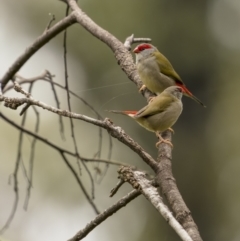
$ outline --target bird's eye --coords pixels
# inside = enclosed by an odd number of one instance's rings
[[[182,88],[178,88],[174,91],[176,91],[176,93],[182,93],[183,92]]]

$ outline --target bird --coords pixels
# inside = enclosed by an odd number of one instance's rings
[[[175,123],[179,117],[182,111],[183,107],[181,99],[182,99],[183,91],[181,87],[175,86],[171,86],[167,88],[162,92],[158,95],[150,102],[144,107],[138,111],[129,111],[109,110],[109,112],[126,115],[130,117],[143,127],[149,131],[154,132],[159,139],[160,140],[156,143],[156,147],[163,142],[168,144],[173,147],[172,143],[168,140],[163,139],[160,134],[168,129],[172,130],[171,128]]]
[[[161,53],[159,51],[156,47],[148,43],[144,43],[137,46],[133,51],[136,56],[136,61],[137,71],[144,85],[141,87],[139,91],[143,90],[147,87],[150,91],[158,95],[166,88],[172,86],[178,86],[182,88],[184,95],[191,98],[204,107],[206,107],[201,101],[190,92],[167,58]]]

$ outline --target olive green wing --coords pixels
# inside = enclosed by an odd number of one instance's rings
[[[135,118],[146,117],[157,114],[163,112],[174,102],[174,98],[172,96],[168,95],[160,95],[154,98],[148,105],[144,107],[136,113]]]
[[[159,67],[159,71],[165,75],[172,77],[174,80],[183,84],[183,83],[179,75],[178,75],[169,61],[165,56],[158,51],[159,52],[155,52],[154,54],[156,58],[156,61]]]

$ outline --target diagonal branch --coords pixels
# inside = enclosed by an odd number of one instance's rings
[[[162,199],[157,190],[157,188],[152,185],[151,181],[150,181],[146,178],[146,174],[140,171],[134,170],[128,167],[120,167],[119,172],[121,180],[129,182],[133,187],[134,188],[141,191],[141,192],[151,203],[163,217],[175,231],[183,241],[193,241],[193,240],[190,236],[174,217],[171,212],[165,204],[164,204]]]
[[[60,152],[61,155],[68,168],[69,168],[76,180],[85,196],[89,203],[92,207],[97,215],[98,214],[100,213],[98,209],[88,193],[82,182],[77,173],[72,166],[66,157],[63,152]]]
[[[136,67],[133,60],[132,56],[130,53],[121,41],[120,41],[114,36],[104,29],[99,26],[80,9],[75,0],[66,0],[73,12],[72,13],[74,16],[76,21],[95,37],[102,41],[103,42],[108,45],[113,52],[117,61],[121,68],[126,74],[130,80],[134,82],[137,86],[137,87],[141,89],[142,83],[137,73]],[[148,99],[151,95],[152,97],[152,93],[147,90],[145,90],[143,94]]]
[[[64,67],[65,85],[65,89],[67,94],[67,98],[68,110],[71,111],[72,111],[70,98],[69,83],[68,67],[67,56],[67,29],[65,29],[63,38],[64,60]],[[71,133],[71,135],[73,142],[76,155],[76,161],[78,166],[79,172],[80,175],[81,173],[81,168],[80,163],[81,157],[78,149],[76,135],[75,137],[74,123],[72,118],[69,118]],[[94,181],[92,175],[85,162],[82,162],[83,165],[89,177],[91,183],[92,195],[92,199],[94,199],[95,188]],[[66,13],[66,17],[69,13],[69,7],[67,4]]]
[[[86,162],[93,162],[104,163],[120,166],[131,166],[127,163],[121,162],[108,159],[91,158],[82,157],[81,158],[82,160]]]
[[[0,117],[16,128],[22,132],[20,133],[25,133],[32,136],[42,142],[59,152],[63,159],[66,164],[72,173],[76,180],[87,199],[89,203],[93,208],[97,215],[99,212],[96,206],[92,200],[89,196],[86,190],[77,174],[71,165],[68,161],[65,155],[66,154],[70,155],[71,156],[76,157],[76,153],[73,153],[58,146],[52,143],[38,135],[37,134],[23,128],[23,127],[16,124],[0,112]],[[15,211],[14,211],[16,204],[16,203],[18,200],[18,191],[17,193],[15,188],[16,195],[16,199],[15,204],[13,210],[13,215]],[[10,222],[12,219],[12,213],[10,217],[11,217]],[[4,226],[4,230],[6,227],[8,226]]]
[[[176,218],[178,221],[190,235],[194,241],[203,241],[199,233],[197,226],[192,218],[191,213],[184,201],[179,191],[174,177],[172,171],[172,156],[171,149],[168,145],[164,144],[160,146],[158,156],[157,161],[158,159],[157,176],[157,181],[161,188],[163,193],[166,197],[169,204],[174,213]],[[171,141],[171,135],[169,131],[164,133],[166,136],[164,137]]]
[[[34,43],[27,48],[23,54],[19,56],[16,60],[1,79],[1,89],[3,90],[6,85],[13,77],[17,72],[27,61],[31,57],[43,46],[58,34],[68,27],[75,23],[75,17],[71,14],[70,14],[52,27],[46,31],[40,36],[36,39]]]
[[[75,157],[75,153],[72,152],[66,149],[64,149],[58,146],[44,138],[35,133],[32,132],[26,129],[21,126],[17,125],[17,124],[7,117],[2,113],[0,111],[0,118],[1,118],[6,121],[6,122],[14,127],[19,130],[24,132],[24,133],[29,135],[33,137],[34,138],[39,139],[37,140],[41,141],[52,148],[60,152],[65,153],[71,156]]]
[[[104,212],[100,214],[93,220],[89,223],[73,237],[67,241],[77,241],[81,240],[85,237],[95,228],[99,225],[109,217],[125,206],[131,201],[137,197],[141,194],[141,192],[137,190],[134,190],[122,198],[116,203],[109,208],[104,211]]]
[[[101,120],[95,119],[84,115],[71,112],[67,110],[62,110],[48,105],[40,101],[36,100],[31,97],[27,98],[13,98],[2,96],[0,96],[0,102],[3,101],[5,102],[4,105],[11,108],[15,109],[24,103],[38,106],[42,108],[50,111],[57,114],[71,118],[82,120],[86,122],[90,123],[94,125],[99,126],[107,130],[112,137],[116,138],[121,142],[128,146],[129,147],[141,157],[143,161],[145,161],[153,170],[157,170],[157,164],[155,160],[145,151],[143,149],[139,144],[134,141],[131,137],[127,135],[121,127],[117,126],[114,125],[109,119]],[[51,143],[52,147],[56,148],[56,145],[55,145]],[[65,151],[65,153],[71,153],[72,156],[72,153],[68,151]],[[0,113],[0,117],[4,115]],[[44,139],[45,142],[49,142],[48,141]],[[10,121],[8,122],[12,123],[14,122]]]
[[[67,154],[71,156],[75,157],[76,153],[72,152],[57,146],[46,139],[43,138],[37,134],[28,130],[23,127],[18,125],[9,119],[4,115],[0,112],[0,117],[17,129],[31,136],[35,139],[41,141],[45,144],[60,152],[61,153]],[[87,163],[88,162],[96,162],[105,163],[113,165],[122,166],[129,166],[129,164],[122,162],[112,160],[108,159],[90,158],[85,157],[81,157],[81,159]]]

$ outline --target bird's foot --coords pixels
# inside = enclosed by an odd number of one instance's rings
[[[139,90],[140,94],[142,90],[143,92],[146,88],[147,87],[143,84]]]
[[[175,133],[173,129],[172,128],[168,128],[168,130],[174,134]]]
[[[162,143],[163,143],[167,144],[171,146],[172,149],[173,147],[173,143],[172,145],[171,141],[166,139],[167,140],[163,139],[159,141],[156,143],[156,148],[158,148],[158,146]]]
[[[173,147],[173,145],[170,140],[166,139],[163,139],[160,133],[156,133],[156,134],[159,139],[159,140],[156,144],[156,148],[158,148],[158,146],[162,143],[163,143],[167,144],[171,146],[172,149]]]

